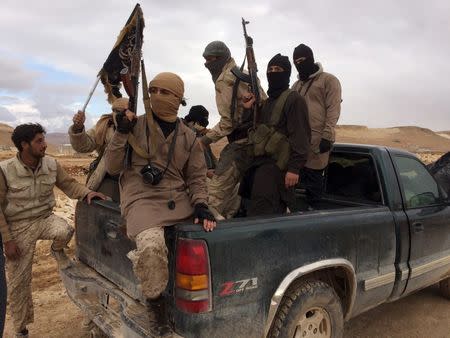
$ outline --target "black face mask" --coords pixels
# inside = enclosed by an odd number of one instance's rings
[[[318,69],[318,67],[311,58],[306,58],[304,61],[299,64],[295,64],[295,66],[298,71],[300,80],[302,81],[306,81],[308,79],[310,75],[314,74]]]
[[[290,75],[288,72],[284,71],[282,72],[273,72],[267,73],[267,77],[269,86],[267,93],[270,98],[277,98],[284,91],[289,88],[289,83]]]
[[[204,65],[210,72],[212,76],[212,77],[214,84],[221,73],[225,65],[229,60],[229,58],[223,57],[222,57],[210,62],[206,62]]]

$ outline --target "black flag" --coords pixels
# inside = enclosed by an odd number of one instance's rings
[[[136,101],[135,97],[137,93],[137,83],[139,75],[144,23],[143,14],[140,5],[137,4],[131,14],[125,25],[121,31],[113,48],[99,73],[100,78],[104,86],[104,90],[108,97],[108,102],[112,104],[116,98],[123,97],[120,91],[122,83],[126,90],[130,100]],[[135,107],[136,102],[133,102],[130,107]]]

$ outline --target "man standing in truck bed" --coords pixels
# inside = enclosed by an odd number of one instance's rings
[[[298,71],[299,80],[291,87],[305,98],[308,107],[311,132],[311,145],[306,166],[301,170],[302,182],[305,188],[308,203],[312,208],[322,196],[324,183],[324,171],[328,164],[330,152],[335,139],[335,127],[340,116],[341,104],[341,86],[339,80],[333,75],[323,71],[322,65],[314,60],[314,56],[311,48],[303,44],[301,44],[295,48],[293,55],[294,64]]]
[[[244,172],[247,168],[247,151],[248,131],[252,124],[253,117],[251,113],[244,115],[242,97],[248,92],[248,84],[241,81],[232,73],[232,69],[237,67],[229,49],[222,41],[213,41],[207,45],[204,51],[205,66],[210,72],[215,86],[216,104],[221,120],[200,139],[205,146],[216,142],[224,137],[228,138],[228,145],[221,151],[217,167],[209,185],[209,199],[210,207],[226,218],[231,218],[238,210],[240,202],[234,203],[234,209],[226,210],[230,204],[229,200],[236,190],[236,186],[242,178]],[[264,91],[260,88],[261,98],[266,99]]]
[[[309,124],[308,111],[304,98],[295,91],[289,89],[289,81],[291,73],[291,65],[287,56],[277,54],[269,62],[267,67],[268,93],[269,98],[263,101],[258,116],[256,129],[250,136],[253,147],[253,156],[252,165],[246,174],[241,187],[242,196],[249,199],[247,215],[254,216],[268,214],[281,214],[285,212],[288,205],[292,202],[294,197],[292,188],[301,180],[300,172],[307,160],[307,155],[309,150],[311,133]],[[243,104],[245,108],[250,109],[254,103],[254,96],[249,93],[249,100]]]
[[[16,337],[28,337],[27,325],[33,322],[33,306],[31,288],[32,266],[34,253],[37,240],[53,240],[51,250],[61,269],[66,268],[70,262],[64,252],[65,247],[72,237],[74,230],[65,220],[53,214],[53,209],[55,205],[54,186],[59,188],[70,197],[76,199],[87,198],[88,204],[93,197],[106,198],[103,194],[91,191],[68,175],[55,159],[45,156],[47,145],[45,141],[45,130],[40,124],[23,124],[16,127],[12,134],[12,140],[19,151],[16,157],[0,162],[0,231],[3,239],[7,261],[8,287],[10,307]]]

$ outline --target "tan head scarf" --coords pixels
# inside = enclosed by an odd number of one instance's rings
[[[151,94],[150,98],[153,112],[161,119],[168,122],[175,122],[177,117],[178,110],[184,95],[184,84],[181,78],[176,74],[169,72],[163,72],[156,75],[154,79],[150,81],[149,88],[154,87],[164,89],[171,92],[174,95]]]
[[[124,110],[128,109],[129,99],[124,97],[120,97],[122,98],[118,98],[113,102],[112,106],[112,110]]]

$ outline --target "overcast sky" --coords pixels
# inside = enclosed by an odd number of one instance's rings
[[[270,58],[279,52],[292,58],[293,49],[300,43],[308,44],[313,50],[317,61],[321,62],[325,70],[337,76],[341,82],[343,90],[343,100],[340,124],[360,124],[372,127],[386,127],[404,125],[416,125],[437,130],[450,130],[450,1],[308,1],[178,1],[141,1],[146,24],[144,32],[144,55],[148,79],[162,71],[171,71],[179,74],[185,82],[185,95],[188,99],[188,106],[180,109],[180,115],[185,116],[190,105],[203,104],[210,112],[212,124],[218,121],[212,79],[203,64],[202,53],[206,44],[213,40],[224,40],[239,65],[244,57],[244,42],[242,34],[241,15],[251,22],[247,31],[254,39],[255,53],[263,86],[267,88],[265,69]],[[39,121],[51,132],[67,130],[75,111],[83,105],[98,72],[116,40],[118,34],[135,5],[134,1],[118,0],[39,1],[1,0],[0,6],[0,121],[14,126],[20,123]],[[87,109],[88,125],[92,125],[100,115],[109,111],[101,83]],[[293,71],[291,85],[298,74]],[[143,114],[142,105],[138,114]]]

